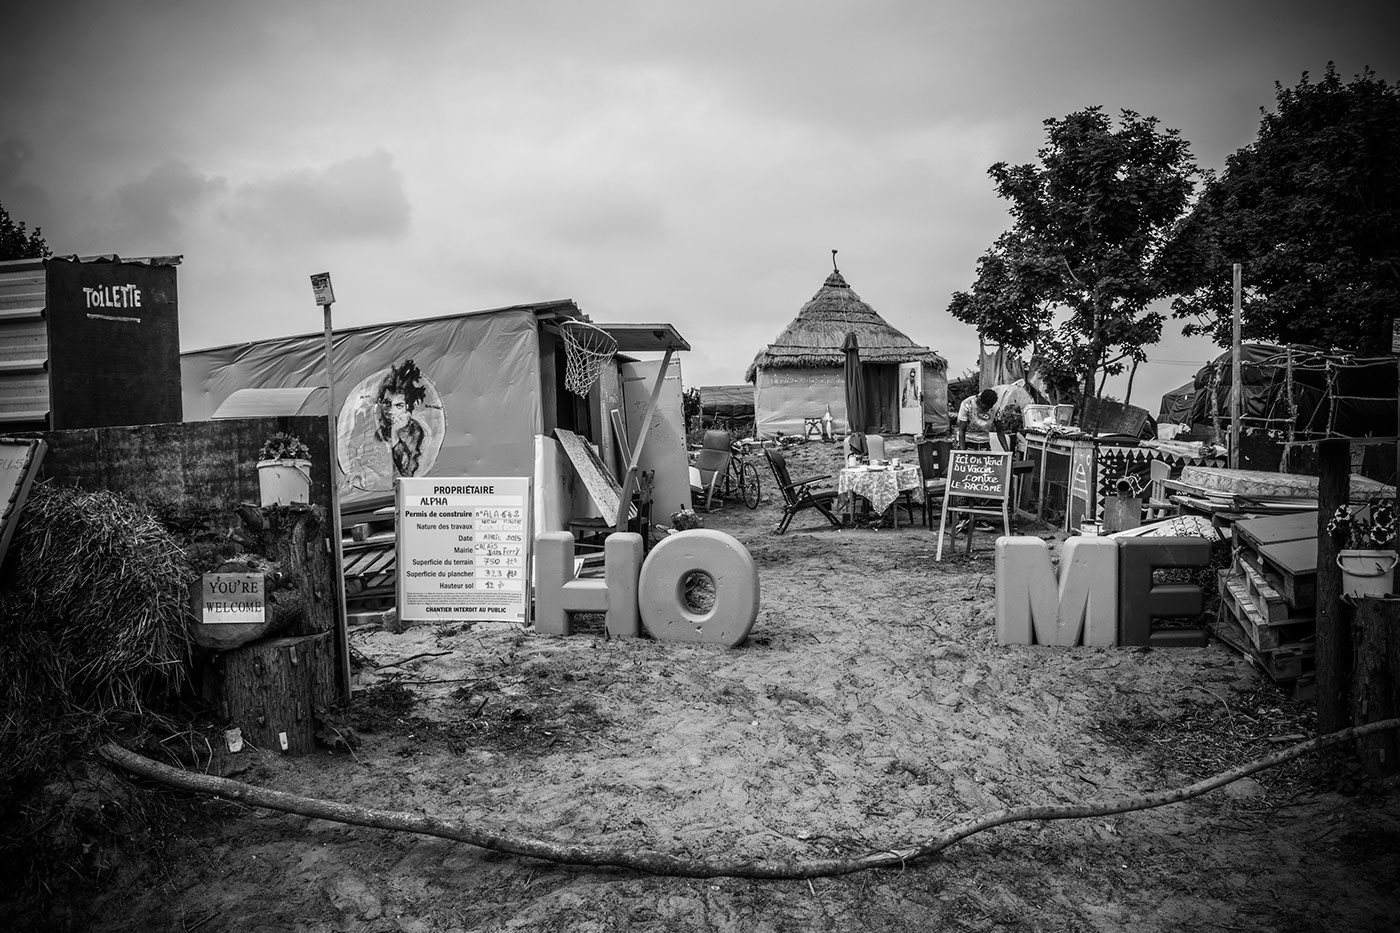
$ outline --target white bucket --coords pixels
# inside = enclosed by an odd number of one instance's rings
[[[1353,598],[1385,596],[1393,591],[1394,573],[1397,562],[1397,552],[1389,550],[1352,550],[1340,550],[1335,561],[1342,572],[1343,594]]]
[[[276,505],[305,504],[309,502],[310,460],[299,459],[295,460],[273,460],[261,461],[257,463],[262,507],[267,507]]]

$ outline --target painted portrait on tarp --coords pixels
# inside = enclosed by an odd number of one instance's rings
[[[346,397],[338,422],[337,454],[342,474],[340,487],[342,494],[357,492],[391,492],[394,478],[426,476],[436,460],[445,432],[445,419],[440,396],[432,382],[410,358],[371,374],[356,385]]]

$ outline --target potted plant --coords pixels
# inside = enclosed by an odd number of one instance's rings
[[[1343,593],[1354,598],[1362,596],[1381,596],[1392,592],[1397,555],[1395,548],[1396,534],[1396,514],[1391,500],[1378,498],[1355,513],[1345,504],[1339,506],[1327,525],[1328,533],[1338,548],[1337,565],[1343,571]]]
[[[280,431],[267,439],[260,449],[257,462],[262,506],[305,504],[309,502],[310,473],[310,450],[298,437]]]
[[[1024,416],[1022,408],[1018,403],[1010,402],[998,410],[995,420],[995,426],[1006,450],[1015,452],[1016,448],[1017,437],[1024,427]]]

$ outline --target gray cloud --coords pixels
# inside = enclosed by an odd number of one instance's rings
[[[142,178],[118,187],[116,194],[116,205],[119,215],[117,222],[120,227],[139,231],[142,235],[157,240],[169,239],[178,232],[183,214],[200,203],[224,191],[228,183],[221,177],[199,174],[183,161],[171,160],[159,165]]]
[[[243,185],[236,189],[227,216],[248,235],[279,238],[304,237],[345,240],[401,237],[409,230],[411,212],[402,177],[388,151],[377,150],[367,155],[354,157],[317,170],[304,169]]]

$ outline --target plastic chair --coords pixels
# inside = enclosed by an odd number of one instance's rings
[[[868,455],[872,460],[886,460],[885,441],[882,435],[872,434],[866,434],[865,438]]]
[[[764,452],[783,498],[783,515],[775,531],[778,535],[785,533],[795,515],[808,508],[818,510],[834,527],[841,528],[841,523],[829,507],[838,494],[835,489],[813,490],[811,485],[821,480],[829,479],[830,475],[816,475],[797,481],[791,480],[784,455],[776,450],[765,448]]]
[[[722,502],[718,488],[723,480],[733,455],[732,442],[728,431],[712,429],[705,432],[700,450],[691,471],[691,492],[695,500],[695,508],[707,512],[711,511]]]

